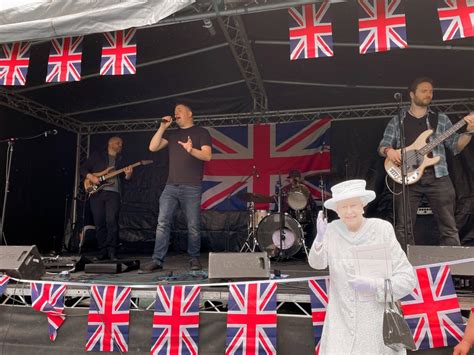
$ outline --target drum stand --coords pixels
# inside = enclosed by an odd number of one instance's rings
[[[249,202],[248,205],[248,209],[250,212],[249,216],[250,220],[248,226],[248,234],[246,239],[240,250],[240,252],[255,252],[259,245],[256,234],[257,225],[256,227],[255,223],[256,225],[256,220],[255,203],[253,202]]]

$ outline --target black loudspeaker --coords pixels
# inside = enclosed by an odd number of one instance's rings
[[[84,269],[84,273],[105,274],[114,274],[126,272],[136,270],[138,270],[140,266],[140,260],[120,260],[112,263],[111,261],[107,262],[86,263]]]
[[[0,272],[4,272],[9,276],[16,278],[30,280],[38,280],[45,274],[45,268],[40,255],[35,245],[30,246],[0,246]]]
[[[242,280],[269,279],[270,275],[270,260],[266,252],[250,253],[214,253],[209,253],[208,278],[214,280]]]
[[[465,259],[474,258],[474,247],[448,246],[414,246],[408,245],[407,252],[408,259],[413,266],[415,266]],[[474,276],[474,262],[451,265],[450,267],[452,275],[469,276]]]

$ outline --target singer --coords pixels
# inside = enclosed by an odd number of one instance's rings
[[[455,193],[453,185],[449,177],[446,159],[446,149],[452,151],[455,155],[461,152],[471,140],[471,134],[459,134],[455,132],[434,148],[431,154],[440,158],[439,163],[426,168],[420,180],[411,185],[407,185],[409,208],[408,215],[409,221],[403,224],[402,211],[402,198],[400,194],[395,197],[396,211],[396,233],[400,243],[406,248],[406,244],[415,245],[413,230],[417,215],[417,210],[421,199],[426,196],[437,221],[440,233],[439,245],[461,245],[454,217],[454,209]],[[429,106],[433,97],[433,79],[425,77],[421,77],[414,80],[408,89],[411,102],[409,109],[404,111],[405,117],[404,124],[407,147],[414,143],[421,133],[429,129],[435,132],[430,138],[434,140],[453,126],[446,114],[433,112]],[[387,158],[397,165],[401,165],[400,134],[400,129],[397,117],[393,117],[387,125],[378,149],[380,155]],[[471,113],[463,118],[467,125],[466,132],[474,132],[474,114]],[[404,229],[408,229],[408,240],[404,240]],[[401,189],[401,185],[395,185],[397,193]]]
[[[202,189],[201,185],[203,177],[204,163],[212,159],[211,136],[206,129],[194,125],[192,109],[187,105],[180,103],[175,106],[175,120],[178,126],[177,130],[167,130],[173,121],[173,117],[169,116],[163,117],[159,128],[150,141],[149,150],[155,152],[168,146],[169,164],[169,173],[167,183],[160,197],[160,204],[154,251],[152,257],[152,261],[141,268],[140,273],[148,273],[162,269],[164,260],[168,250],[172,219],[178,204],[182,209],[187,219],[188,235],[188,253],[190,257],[190,269],[195,270],[201,270],[201,264],[199,259],[201,238],[200,233],[200,208]]]

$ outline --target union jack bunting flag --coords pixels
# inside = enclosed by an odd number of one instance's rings
[[[464,331],[464,327],[458,300],[455,291],[449,268],[446,264],[445,266],[425,267],[420,267],[416,269],[417,279],[417,285],[412,292],[401,300],[402,311],[413,335],[417,349],[423,349],[440,347],[453,346],[457,344],[462,338]]]
[[[446,41],[461,38],[470,37],[474,36],[474,0],[439,0],[438,14],[443,35],[443,40]]]
[[[407,48],[406,21],[401,0],[358,0],[359,6],[359,50],[361,54],[365,54],[369,53],[387,51],[393,48]]]
[[[18,42],[14,43],[6,43],[1,45],[0,50],[0,84],[5,86],[20,85],[25,85],[29,62],[30,42]]]
[[[333,57],[332,21],[330,11],[330,0],[326,0],[320,3],[304,5],[301,7],[292,7],[288,9],[290,21],[289,35],[290,43],[290,60],[313,58],[328,57]]]
[[[122,30],[108,33],[104,33],[104,44],[102,50],[102,56],[100,70],[100,75],[119,75],[136,74],[136,29],[132,28],[133,29]]]
[[[200,286],[158,286],[153,322],[153,343],[150,354],[155,355],[176,355],[187,354],[198,355],[199,304]]]
[[[308,281],[309,288],[311,301],[312,315],[313,330],[315,341],[315,353],[316,355],[320,354],[320,342],[322,334],[328,301],[329,287],[329,277],[323,277]]]
[[[83,40],[83,36],[78,37],[69,37],[51,40],[51,47],[48,62],[48,67],[46,79],[46,82],[55,82],[78,81],[81,79],[82,42]]]
[[[66,289],[66,285],[53,284],[45,283],[46,284],[38,283],[31,283],[31,290],[32,308],[38,311],[46,313],[48,318],[49,337],[51,341],[55,340],[57,335],[57,331],[65,320],[65,315],[63,314],[64,308],[64,294]]]
[[[298,169],[303,176],[320,172],[330,171],[329,138],[330,119],[318,119],[310,122],[297,122],[274,124],[253,124],[245,126],[220,127],[208,128],[212,138],[213,154],[213,159],[205,164],[204,189],[201,207],[205,209],[226,210],[234,210],[245,209],[246,205],[237,196],[243,192],[250,192],[268,195],[273,195],[279,178],[285,179],[291,169]],[[305,180],[305,183],[317,199],[322,194],[318,188],[317,178]],[[257,204],[258,209],[266,209],[268,205]]]
[[[0,278],[0,296],[2,296],[6,289],[8,285],[10,277],[6,275],[1,275]]]
[[[276,293],[277,285],[273,282],[265,283],[243,284],[231,284],[229,288],[229,293],[227,323],[227,336],[226,355],[237,354],[249,355],[260,354],[276,354],[277,335],[276,332],[277,323],[276,304]]]
[[[88,317],[88,337],[85,349],[87,351],[115,352],[117,351],[124,352],[128,351],[129,317],[131,288],[127,287],[109,286],[94,286],[91,287],[91,302]]]

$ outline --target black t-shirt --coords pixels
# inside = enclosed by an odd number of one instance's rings
[[[414,118],[411,114],[407,112],[404,123],[405,127],[405,135],[406,139],[405,139],[407,147],[413,143],[420,134],[428,129],[427,120],[427,115],[420,118]]]
[[[177,141],[186,142],[189,136],[191,139],[193,144],[193,148],[200,149],[203,145],[207,145],[211,147],[211,137],[208,131],[204,128],[197,126],[193,126],[185,129],[178,128],[173,130],[165,131],[163,138],[168,141],[169,157],[169,173],[167,183],[171,184],[200,185],[203,179],[204,161],[198,159],[190,155]]]

